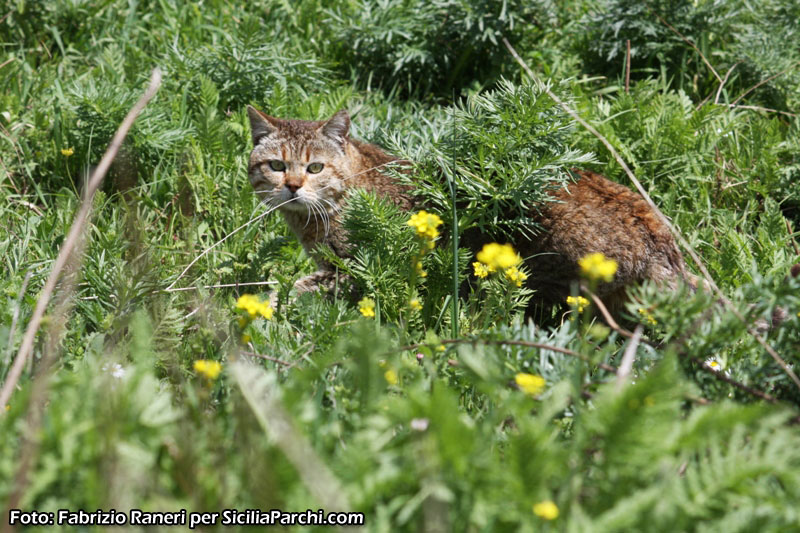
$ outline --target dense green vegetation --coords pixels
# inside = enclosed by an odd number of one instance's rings
[[[29,319],[80,203],[82,187],[122,119],[144,90],[153,67],[164,70],[163,86],[136,121],[94,204],[77,275],[62,278],[17,389],[0,412],[0,499],[25,509],[288,510],[362,511],[369,531],[791,531],[800,529],[800,388],[747,332],[745,324],[707,293],[669,292],[652,285],[634,288],[624,327],[644,326],[638,345],[597,317],[593,306],[565,306],[530,322],[523,313],[530,294],[501,275],[475,278],[470,251],[461,248],[454,262],[452,182],[456,184],[458,231],[479,227],[503,241],[510,228],[536,233],[523,208],[540,198],[545,180],[565,180],[570,166],[590,168],[630,186],[628,179],[598,140],[576,124],[517,64],[501,42],[505,36],[544,83],[608,138],[699,255],[723,291],[751,322],[783,306],[790,318],[766,340],[796,371],[800,365],[800,281],[785,278],[798,257],[796,228],[800,227],[800,9],[799,0],[598,1],[444,0],[255,0],[235,5],[221,0],[16,0],[0,9],[0,298],[0,382],[5,382]],[[338,264],[375,308],[320,294],[295,295],[292,283],[315,268],[276,212],[233,232],[266,211],[247,182],[248,103],[279,117],[321,120],[346,107],[353,117],[353,135],[415,161],[414,184],[444,222],[434,251],[407,224],[409,215],[367,194],[354,195],[346,221],[359,252]],[[267,300],[275,291],[278,304],[270,318],[245,319],[235,302],[249,292]],[[453,276],[463,283],[455,325],[452,314]],[[615,372],[628,348],[634,356],[629,378]],[[625,82],[626,40],[631,42],[629,88]]]

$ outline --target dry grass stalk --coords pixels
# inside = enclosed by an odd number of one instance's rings
[[[708,284],[723,304],[727,308],[745,325],[749,334],[754,337],[797,386],[800,390],[800,379],[784,360],[765,340],[745,318],[719,288],[695,251],[683,236],[659,209],[625,162],[608,140],[542,83],[505,37],[502,41],[512,55],[531,79],[543,85],[547,94],[557,103],[573,118],[597,138],[602,143],[625,172],[640,194],[659,218],[670,230],[695,263]]]
[[[91,176],[85,190],[83,199],[67,236],[64,241],[40,296],[26,330],[12,367],[0,392],[0,407],[7,404],[21,376],[27,358],[32,351],[34,341],[43,317],[62,272],[70,260],[89,221],[94,196],[102,182],[132,125],[139,114],[156,93],[161,83],[161,72],[156,68],[152,73],[149,86],[143,95],[129,112],[121,124],[98,165]]]

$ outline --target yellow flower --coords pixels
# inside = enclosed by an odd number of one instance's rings
[[[583,312],[585,306],[588,306],[590,302],[585,298],[581,296],[575,297],[569,295],[566,299],[566,303],[572,307],[577,307],[577,310],[579,313]]]
[[[423,278],[428,276],[427,275],[427,271],[423,270],[423,265],[421,261],[418,261],[415,266],[415,269],[418,275]]]
[[[439,235],[438,226],[444,222],[442,220],[438,215],[421,210],[417,213],[413,214],[406,224],[415,228],[418,236],[432,240],[436,239]],[[431,248],[433,247],[429,244]]]
[[[618,265],[615,260],[606,258],[602,253],[591,253],[579,260],[579,265],[584,275],[593,280],[603,280],[607,282],[612,281],[617,269]]]
[[[375,302],[371,298],[365,297],[359,302],[359,310],[364,317],[370,318],[375,317]]]
[[[523,272],[519,271],[514,265],[512,267],[505,269],[505,275],[508,281],[515,284],[518,288],[522,286],[522,282],[527,279],[527,275]]]
[[[248,294],[244,294],[237,300],[236,309],[246,311],[251,320],[259,316],[261,316],[266,319],[271,319],[274,311],[268,303],[262,301],[256,296]],[[240,326],[243,325],[241,319],[239,322]]]
[[[639,308],[638,313],[642,315],[646,322],[651,325],[656,325],[657,323],[656,319],[653,316],[647,309],[643,308]]]
[[[474,275],[479,278],[486,278],[490,272],[489,267],[486,265],[478,261],[472,263],[474,270]]]
[[[393,385],[397,385],[399,380],[397,373],[394,370],[390,369],[384,373],[384,377],[388,384]]]
[[[216,361],[204,360],[196,360],[194,363],[194,370],[208,379],[213,380],[217,378],[223,368],[220,363]]]
[[[444,352],[446,349],[444,345],[445,344],[441,344],[436,347],[436,350],[440,352]]]
[[[507,269],[517,265],[522,261],[521,258],[510,244],[501,245],[497,243],[490,243],[483,246],[482,250],[476,256],[479,261],[489,267],[500,269]]]
[[[61,152],[63,156],[68,157],[73,155],[74,154],[74,150],[71,146],[70,148],[61,149]]]
[[[422,309],[422,305],[418,298],[414,298],[409,301],[409,305],[412,310],[414,311],[418,311]]]
[[[539,517],[548,520],[555,520],[559,515],[559,510],[556,504],[551,500],[546,500],[533,505],[533,513]]]
[[[252,340],[250,335],[246,334],[244,334],[241,336],[241,340],[243,344],[247,344],[248,343]]]
[[[527,373],[518,373],[515,377],[515,381],[519,388],[529,395],[534,396],[538,395],[544,390],[546,382],[545,379],[540,376]]]

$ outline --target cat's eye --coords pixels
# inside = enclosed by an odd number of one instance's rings
[[[322,163],[316,163],[316,162],[308,165],[307,170],[310,173],[315,174],[321,172],[324,166]]]
[[[279,160],[272,160],[268,162],[270,167],[273,171],[279,171],[277,172],[283,171],[287,168],[284,162]]]

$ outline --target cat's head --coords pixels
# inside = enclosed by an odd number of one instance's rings
[[[321,210],[329,212],[338,210],[340,200],[345,191],[347,178],[351,175],[352,151],[348,148],[350,120],[347,110],[341,110],[326,121],[285,120],[272,117],[248,105],[254,148],[250,156],[249,169],[250,182],[259,196],[274,206],[281,206],[281,210],[305,213]]]

